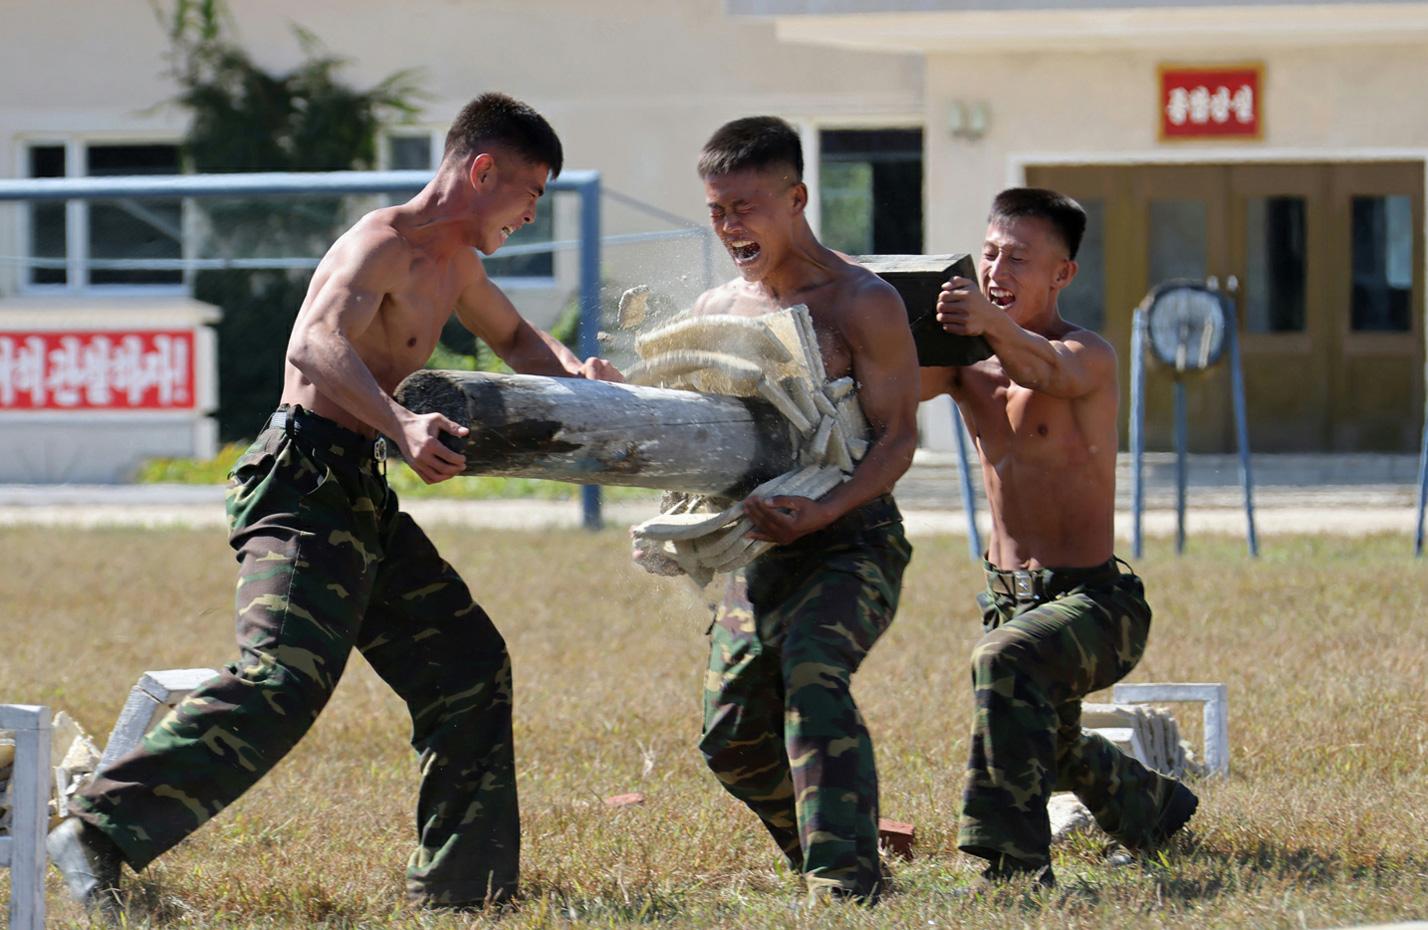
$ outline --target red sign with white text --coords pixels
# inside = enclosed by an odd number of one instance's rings
[[[0,410],[193,410],[197,404],[194,383],[194,333],[190,331],[36,331],[32,332],[0,331]]]
[[[1261,88],[1262,67],[1258,65],[1199,66],[1164,66],[1160,67],[1160,135],[1162,140],[1208,138],[1260,139],[1262,132]]]

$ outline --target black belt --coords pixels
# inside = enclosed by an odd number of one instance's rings
[[[1123,575],[1117,559],[1113,557],[1108,562],[1087,568],[1006,570],[996,568],[984,563],[988,589],[993,593],[1025,601],[1049,600],[1082,584],[1107,580]]]
[[[885,494],[846,513],[825,527],[795,540],[783,549],[788,550],[827,546],[853,536],[859,532],[901,522],[902,516],[891,494]]]
[[[388,447],[385,437],[370,438],[297,406],[284,407],[272,414],[266,422],[264,428],[282,429],[290,436],[300,436],[309,443],[315,451],[331,453],[361,465],[386,463]]]

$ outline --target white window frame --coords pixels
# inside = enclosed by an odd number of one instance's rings
[[[158,296],[186,295],[189,290],[189,276],[185,274],[182,281],[172,284],[91,284],[89,280],[89,202],[85,200],[65,200],[66,242],[66,282],[62,284],[35,284],[30,279],[30,265],[20,266],[17,283],[19,293],[31,296],[87,296],[91,295]],[[150,145],[182,146],[182,138],[166,135],[105,133],[101,134],[38,134],[21,136],[17,140],[16,165],[30,178],[30,150],[39,147],[63,147],[65,151],[65,178],[86,177],[87,151],[90,146]],[[17,212],[19,255],[26,261],[33,257],[31,234],[31,212],[28,204]],[[188,211],[186,204],[181,221],[186,231],[181,246],[181,256],[186,257],[192,254],[192,244],[187,233]]]
[[[923,132],[923,151],[922,156],[924,175],[927,169],[928,159],[926,118],[922,113],[904,113],[876,116],[812,117],[788,119],[799,132],[804,156],[804,181],[809,193],[809,201],[805,208],[805,215],[815,235],[821,239],[821,135],[824,130],[847,130],[870,131],[882,129],[917,129]],[[924,202],[923,238],[925,243],[927,233],[926,226],[927,209]]]

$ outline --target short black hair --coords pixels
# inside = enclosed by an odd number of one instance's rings
[[[994,199],[989,216],[989,223],[1026,217],[1041,217],[1049,222],[1066,247],[1072,260],[1076,258],[1085,231],[1087,220],[1085,210],[1073,199],[1050,189],[1025,187],[1003,189]]]
[[[487,92],[468,103],[458,114],[446,137],[444,158],[463,158],[488,146],[496,145],[509,150],[528,164],[545,164],[553,177],[558,176],[563,165],[563,150],[559,138],[545,118],[527,104],[500,92]]]
[[[725,124],[714,133],[702,149],[698,162],[698,172],[702,179],[748,169],[762,170],[778,164],[793,169],[796,181],[801,181],[804,167],[801,141],[795,128],[784,120],[774,116],[758,116],[738,119]]]

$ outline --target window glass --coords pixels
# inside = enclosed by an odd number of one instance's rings
[[[865,162],[834,162],[820,167],[822,243],[828,247],[851,255],[874,254],[872,214],[873,190],[871,165]]]
[[[1101,331],[1104,324],[1105,263],[1104,258],[1104,202],[1100,199],[1084,199],[1078,201],[1086,212],[1087,225],[1076,259],[1079,268],[1074,279],[1059,295],[1057,303],[1061,316],[1066,320],[1094,331]]]
[[[162,259],[180,259],[182,255],[182,205],[180,199],[156,199],[142,198],[91,202],[89,206],[89,257],[102,263],[90,268],[89,279],[91,284],[176,284],[182,281],[182,271],[129,268],[106,266],[102,262]],[[179,170],[178,148],[171,145],[91,145],[86,151],[88,176],[155,175],[177,174]]]
[[[820,238],[826,246],[851,254],[916,254],[922,252],[923,196],[922,133],[921,129],[880,129],[876,130],[826,130],[820,133],[819,190],[821,222]]]
[[[1414,235],[1411,198],[1407,195],[1354,197],[1352,203],[1352,290],[1351,323],[1354,331],[1408,331],[1411,327],[1410,300],[1412,287]]]
[[[432,156],[432,141],[430,135],[408,136],[393,135],[388,138],[388,159],[389,167],[394,170],[428,170],[434,168]]]
[[[45,261],[62,262],[66,255],[67,229],[66,209],[64,202],[37,202],[29,206],[29,236],[31,257]],[[63,146],[34,146],[29,149],[29,176],[35,178],[63,177],[65,173],[65,150]],[[68,277],[66,269],[62,266],[41,267],[31,266],[29,273],[29,283],[38,285],[67,283]]]
[[[1208,272],[1207,250],[1208,236],[1208,219],[1206,202],[1199,200],[1151,200],[1150,206],[1149,253],[1149,283],[1152,287],[1171,279],[1188,279],[1204,282]]]
[[[554,237],[554,198],[548,193],[537,204],[534,222],[522,227],[510,236],[493,257],[482,259],[489,275],[493,277],[525,277],[550,278],[554,276],[553,253],[549,250],[509,256],[506,251],[514,246],[551,242]]]
[[[1306,269],[1305,200],[1301,197],[1250,197],[1246,203],[1246,275],[1242,295],[1246,331],[1254,333],[1299,332],[1305,329]]]

